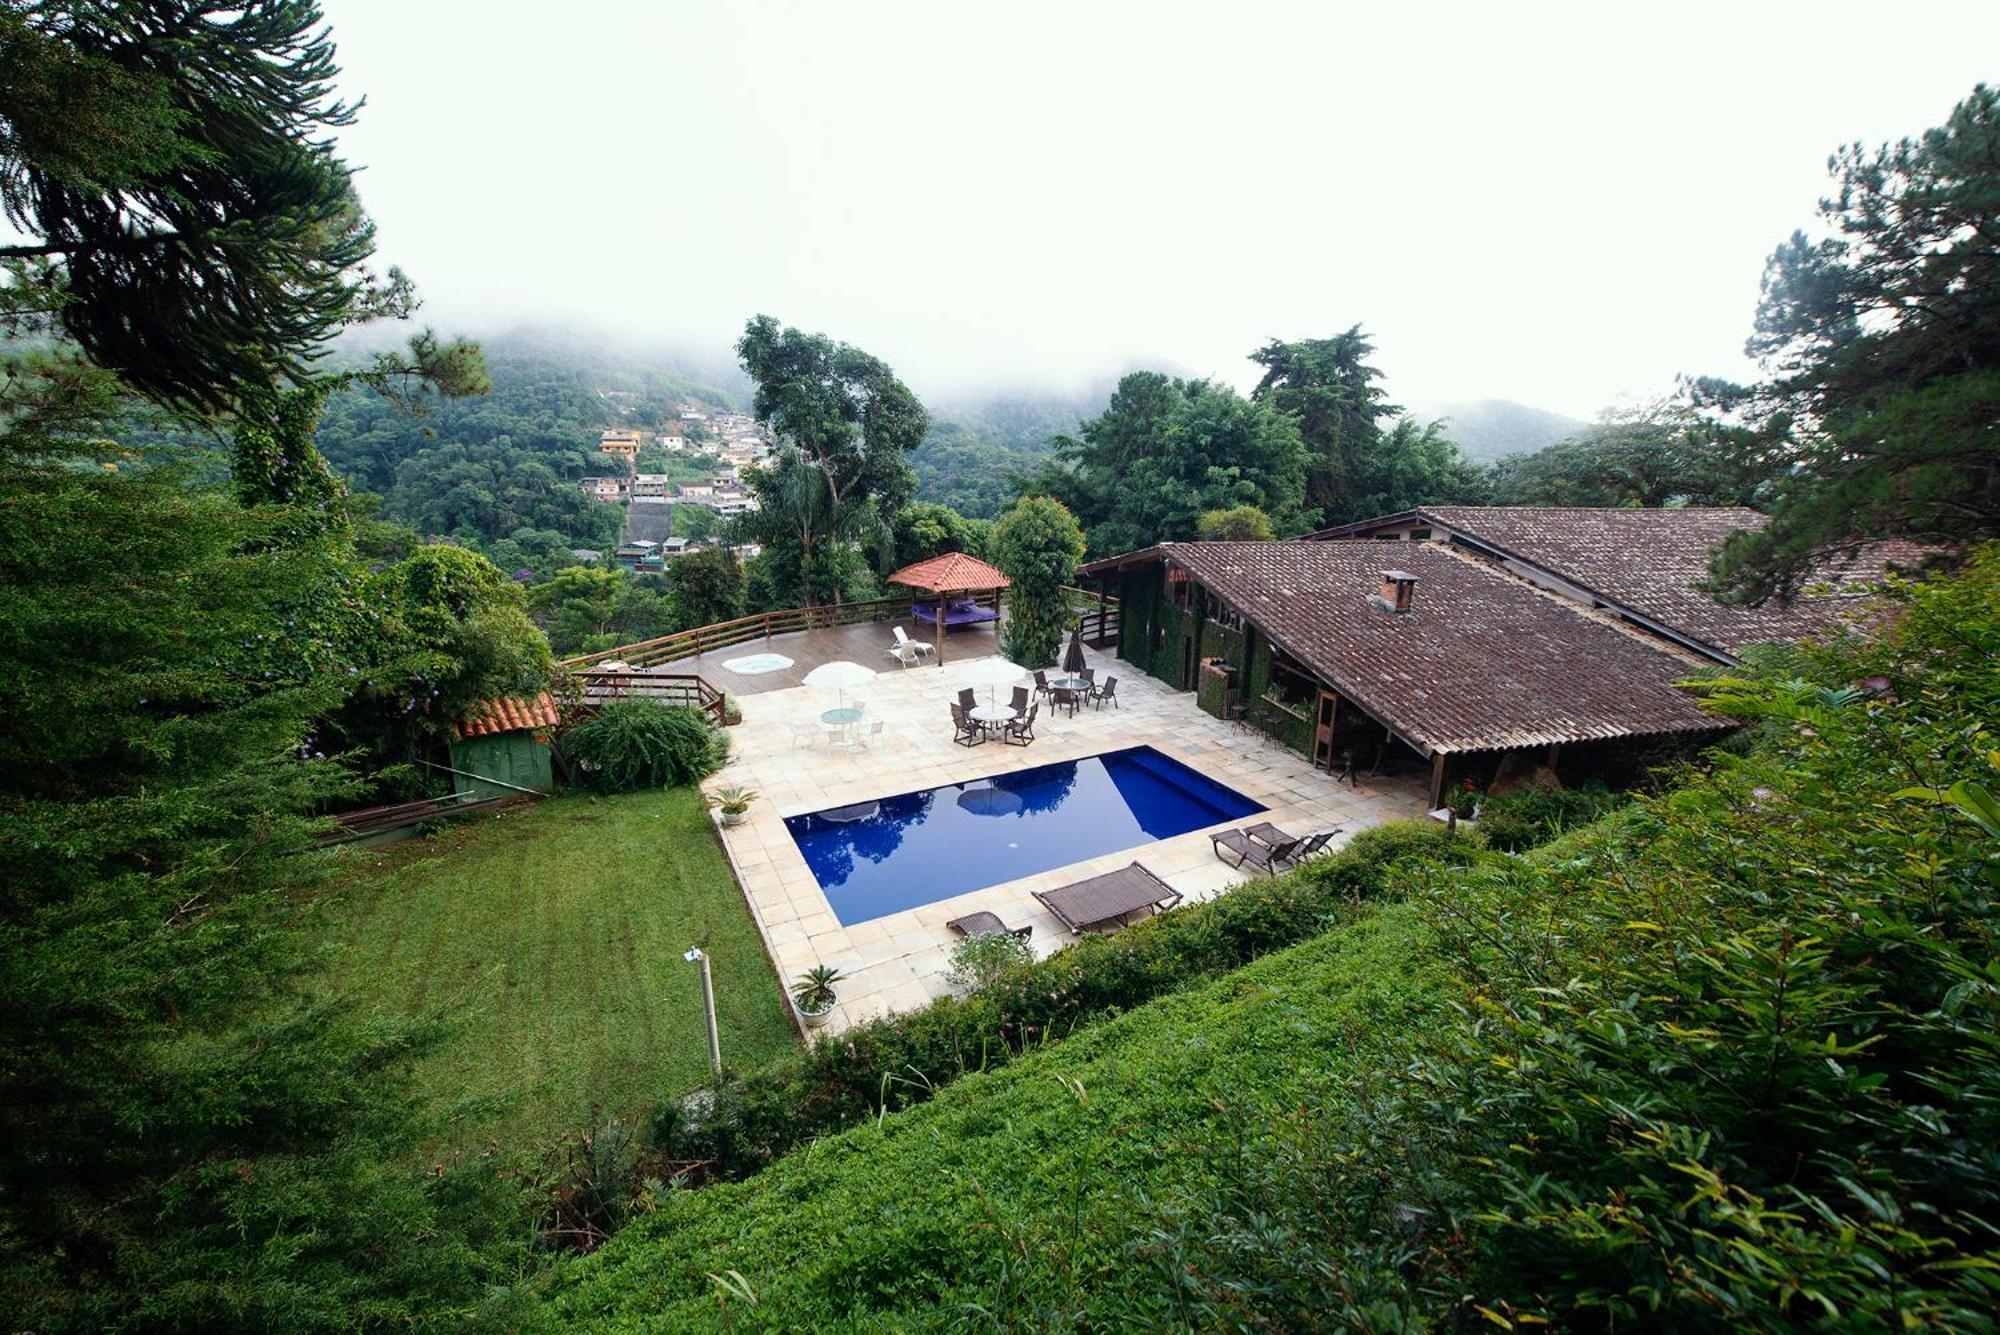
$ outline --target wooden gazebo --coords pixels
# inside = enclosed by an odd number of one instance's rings
[[[931,595],[931,601],[913,600],[912,622],[930,621],[935,627],[936,661],[941,667],[944,661],[946,631],[955,626],[995,623],[1000,619],[1001,592],[1011,585],[1007,577],[991,564],[967,554],[951,552],[904,567],[887,577],[889,583],[900,585]],[[980,603],[981,596],[990,596],[991,607]]]

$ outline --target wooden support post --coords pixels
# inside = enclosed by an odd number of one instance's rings
[[[1442,806],[1447,772],[1447,752],[1434,752],[1429,798],[1429,810],[1435,810]]]
[[[944,666],[946,641],[945,626],[945,598],[941,591],[935,594],[936,601],[934,607],[935,631],[935,659],[940,669]]]

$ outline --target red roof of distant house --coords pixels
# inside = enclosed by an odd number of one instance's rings
[[[554,727],[559,717],[555,703],[549,692],[545,691],[530,699],[515,697],[493,699],[480,703],[457,725],[456,734],[461,739],[503,734],[507,732]]]
[[[888,582],[942,594],[1011,587],[1008,578],[992,565],[976,557],[955,551],[912,564],[888,576]]]

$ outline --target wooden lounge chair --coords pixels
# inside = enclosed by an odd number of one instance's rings
[[[1273,875],[1285,864],[1299,862],[1320,852],[1326,843],[1339,832],[1338,828],[1315,833],[1303,838],[1292,836],[1267,822],[1242,829],[1223,831],[1211,836],[1213,848],[1217,857],[1238,867],[1251,866]],[[1225,849],[1236,855],[1233,859],[1225,855]]]
[[[951,710],[956,732],[953,740],[958,744],[965,746],[979,746],[985,739],[984,730],[979,722],[971,718],[962,705],[953,704]]]
[[[1145,909],[1160,910],[1179,902],[1181,895],[1136,861],[1125,868],[1048,891],[1037,891],[1033,893],[1067,929],[1076,934],[1096,927],[1123,924],[1128,915]]]
[[[1101,709],[1103,703],[1109,701],[1117,708],[1116,691],[1117,677],[1108,677],[1103,685],[1092,689],[1090,693],[1094,706]]]
[[[1032,925],[1015,928],[1008,927],[995,913],[980,910],[950,921],[946,924],[947,928],[963,936],[969,937],[993,934],[1011,934],[1025,939],[1031,936]]]
[[[1003,731],[1003,741],[1009,744],[1026,746],[1034,740],[1033,726],[1039,707],[1038,703],[1030,706],[1024,716],[1008,722]]]

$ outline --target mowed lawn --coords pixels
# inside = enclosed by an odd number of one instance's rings
[[[697,943],[712,955],[723,1058],[732,1065],[753,1066],[794,1048],[797,1041],[778,984],[697,792],[673,789],[604,799],[570,796],[472,818],[429,839],[350,852],[330,924],[335,940],[332,985],[370,1005],[413,1014],[444,1008],[453,1033],[418,1069],[419,1090],[452,1106],[465,1099],[498,1100],[498,1106],[468,1107],[454,1117],[454,1142],[529,1147],[614,1114],[641,1114],[659,1096],[692,1088],[709,1074],[697,968],[682,958]]]

